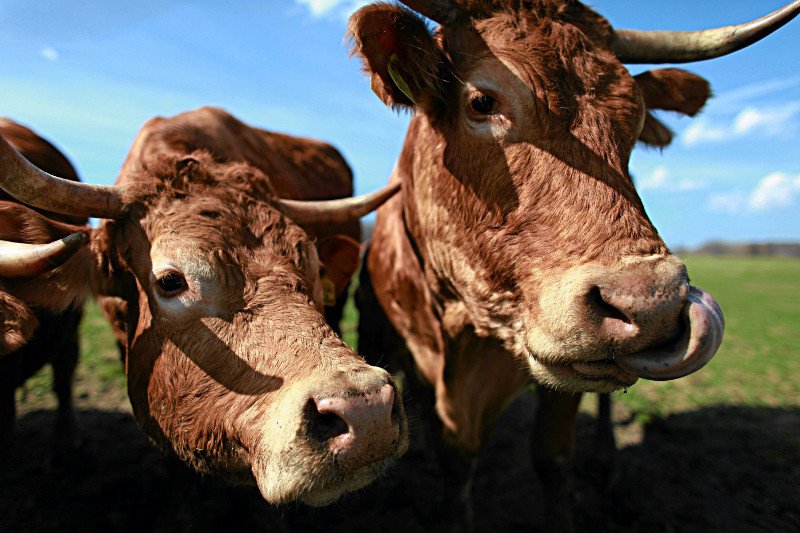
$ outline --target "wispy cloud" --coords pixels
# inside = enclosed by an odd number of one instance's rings
[[[714,96],[710,102],[708,108],[717,112],[728,111],[736,111],[745,105],[759,99],[779,93],[786,92],[800,86],[800,75],[787,78],[781,78],[764,80],[743,86]]]
[[[646,177],[637,181],[637,186],[639,190],[685,191],[701,189],[706,186],[703,182],[686,178],[673,178],[665,166],[658,166]]]
[[[752,135],[759,135],[765,137],[774,137],[784,135],[792,135],[797,129],[796,121],[800,114],[800,102],[792,102],[782,107],[760,107],[750,106],[742,110],[729,122],[722,124],[706,118],[702,118],[690,125],[684,132],[682,138],[685,145],[690,146],[710,142],[723,142]]]
[[[308,8],[312,15],[316,17],[320,17],[330,15],[337,15],[347,17],[354,11],[360,7],[369,3],[364,0],[294,0],[299,4]]]
[[[753,211],[764,211],[777,208],[785,208],[794,205],[800,194],[800,175],[796,175],[792,176],[782,172],[773,172],[761,180],[751,195],[748,201],[748,208]]]
[[[761,179],[754,189],[748,193],[737,191],[713,194],[709,197],[708,206],[712,211],[736,214],[748,212],[753,213],[765,212],[792,207],[800,202],[800,174],[793,175],[783,172],[777,171],[769,174]]]
[[[684,145],[691,146],[705,143],[724,142],[751,136],[768,137],[777,137],[785,135],[795,135],[800,125],[800,101],[794,101],[778,106],[748,106],[741,110],[732,120],[722,121],[703,117],[691,124],[683,133],[681,137]]]
[[[50,61],[54,62],[58,60],[60,56],[58,51],[54,48],[50,46],[46,46],[40,50],[40,55],[44,58]]]

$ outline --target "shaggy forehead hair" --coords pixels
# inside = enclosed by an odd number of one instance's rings
[[[191,241],[204,243],[209,259],[221,266],[229,262],[259,270],[259,263],[252,261],[254,251],[266,247],[273,259],[270,266],[274,266],[274,257],[284,257],[300,269],[308,259],[305,251],[310,239],[303,229],[292,223],[272,203],[277,197],[268,177],[258,169],[244,163],[217,161],[206,151],[197,151],[187,156],[171,154],[145,160],[125,177],[128,182],[136,185],[139,200],[132,213],[151,241],[156,235],[172,234]],[[261,272],[251,272],[257,279]]]
[[[579,1],[572,0],[463,0],[457,3],[472,17],[476,19],[488,18],[493,15],[504,12],[511,14],[520,22],[520,27],[524,29],[524,24],[545,19],[552,20],[559,20],[579,27],[596,42],[609,43],[614,32],[606,19]]]

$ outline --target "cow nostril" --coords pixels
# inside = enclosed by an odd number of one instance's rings
[[[596,285],[587,293],[587,303],[591,309],[593,309],[601,319],[605,319],[609,318],[623,322],[630,325],[633,321],[624,313],[603,298],[600,288]]]
[[[307,433],[310,438],[320,443],[324,443],[334,437],[348,433],[349,428],[346,422],[336,414],[331,412],[320,413],[317,403],[314,399],[309,399],[304,410],[307,423]]]

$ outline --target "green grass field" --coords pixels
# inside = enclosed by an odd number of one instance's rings
[[[800,407],[800,261],[791,259],[689,256],[686,261],[693,283],[712,293],[724,311],[726,323],[725,339],[719,352],[707,367],[686,378],[671,382],[641,381],[627,391],[614,394],[618,404],[639,420],[718,404],[781,407]],[[119,408],[128,409],[123,372],[111,332],[93,302],[88,306],[82,326],[82,356],[76,381],[76,405],[80,407]],[[53,408],[56,404],[50,389],[51,372],[48,367],[31,380],[17,393],[19,413],[42,408]],[[343,326],[345,340],[354,346],[357,339],[356,326],[357,312],[351,301],[348,305]],[[592,402],[585,402],[587,411],[592,411]]]
[[[614,396],[639,416],[662,415],[717,404],[782,407],[800,407],[800,261],[794,259],[690,256],[685,259],[692,282],[714,295],[724,312],[726,324],[724,341],[715,358],[704,368],[691,376],[672,382],[640,381],[625,394],[619,393]]]

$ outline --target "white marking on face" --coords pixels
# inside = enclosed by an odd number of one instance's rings
[[[187,319],[205,316],[220,316],[223,311],[223,278],[216,268],[203,253],[203,244],[176,238],[166,238],[155,241],[151,249],[151,257],[152,269],[150,279],[152,292],[159,307],[165,316],[174,319]],[[158,280],[170,273],[180,274],[185,279],[186,289],[173,296],[166,295],[158,288]]]
[[[535,95],[531,87],[522,81],[523,77],[512,63],[502,60],[492,59],[480,61],[466,79],[462,92],[462,102],[467,125],[478,135],[491,135],[496,141],[509,140],[525,132],[536,119]],[[488,96],[496,103],[489,115],[475,110],[471,103],[479,96]]]

